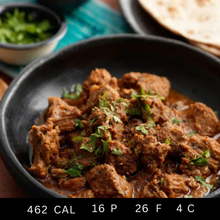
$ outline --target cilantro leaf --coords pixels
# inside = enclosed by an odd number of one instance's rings
[[[133,89],[132,88],[131,96],[132,98],[136,98],[137,94],[137,92]]]
[[[122,152],[120,148],[119,149],[115,148],[113,148],[112,153],[113,154],[117,155],[121,157],[123,157],[123,156]]]
[[[95,117],[90,121],[89,126],[93,126],[91,125],[100,117],[98,116]]]
[[[144,108],[146,110],[147,114],[147,120],[150,121],[152,120],[151,113],[150,109],[151,111],[151,109],[149,105],[145,103]]]
[[[90,141],[86,142],[81,145],[80,149],[83,149],[89,151],[91,153],[94,151],[95,147],[95,145],[97,137],[91,135],[90,137]]]
[[[145,92],[143,87],[141,87],[141,95],[147,95]]]
[[[99,100],[99,107],[106,107],[107,103],[107,95],[106,90],[103,94],[103,99],[101,100]]]
[[[107,156],[108,152],[108,141],[101,140],[103,144],[103,148],[102,152],[103,156],[105,153]]]
[[[76,142],[74,141],[81,142],[83,139],[83,137],[79,136],[72,138],[72,141]]]
[[[171,136],[169,136],[165,141],[166,144],[170,145],[170,140]]]
[[[177,125],[182,121],[181,119],[177,119],[174,117],[171,118],[171,122],[172,122]]]
[[[214,186],[207,183],[206,182],[202,176],[195,176],[196,181],[202,183],[204,186],[208,188],[212,188]]]
[[[65,173],[72,177],[82,176],[81,175],[81,173],[84,168],[82,164],[77,164],[79,165],[74,165],[74,166],[64,171]]]
[[[191,160],[191,164],[190,162],[191,165],[195,165],[199,166],[208,165],[208,161],[207,158],[211,156],[210,153],[209,149],[208,151],[207,149],[205,152],[196,158]]]
[[[198,133],[197,132],[195,129],[194,131],[190,132],[187,133],[187,136],[190,137]]]
[[[75,85],[77,86],[73,85],[71,86],[70,93],[64,88],[63,87],[63,91],[62,98],[77,99],[79,98],[82,92],[82,86],[79,84]]]
[[[140,109],[138,108],[133,108],[129,109],[130,108],[126,109],[126,113],[131,116],[141,116],[142,113]]]
[[[85,128],[84,127],[80,119],[76,118],[74,120],[75,124],[76,122],[76,127],[79,127],[81,129]]]
[[[136,130],[139,131],[140,131],[145,134],[148,134],[150,132],[145,128],[146,126],[146,124],[142,124],[138,126],[136,126]]]

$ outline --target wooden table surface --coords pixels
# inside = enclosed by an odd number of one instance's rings
[[[5,167],[1,157],[0,158],[0,198],[27,198],[29,197],[25,192],[15,181],[9,173]],[[9,77],[0,72],[0,100],[1,98],[1,91],[5,90],[7,86],[5,83],[3,83],[6,82],[6,84],[10,84],[11,80]],[[102,1],[109,5],[118,11],[120,11],[119,0],[99,0]],[[3,79],[4,82],[3,82],[2,82]]]

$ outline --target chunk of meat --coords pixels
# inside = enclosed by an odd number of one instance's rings
[[[71,198],[95,198],[95,194],[94,193],[91,189],[87,189],[73,194],[69,194],[68,197]]]
[[[155,179],[145,185],[142,189],[140,193],[140,198],[168,198],[166,194],[162,191],[158,185],[159,183],[160,182]]]
[[[33,162],[29,170],[35,175],[40,178],[45,178],[47,175],[47,167],[50,163],[55,164],[60,160],[59,153],[59,146],[60,148],[59,139],[59,135],[60,131],[58,127],[53,128],[54,126],[52,120],[48,119],[48,123],[46,125],[36,126],[32,126],[32,129],[30,133],[30,142],[32,143],[33,149]]]
[[[99,100],[105,100],[112,101],[116,100],[120,98],[118,92],[110,86],[107,84],[103,84],[101,85],[94,85],[90,87],[89,93],[89,97],[86,103],[86,105],[83,110],[85,112],[90,111],[94,106],[98,106],[99,102]],[[103,94],[106,93],[106,95]]]
[[[211,157],[208,158],[208,164],[210,168],[211,169],[216,172],[218,172],[220,164],[220,144],[212,138],[206,137],[208,136],[193,135],[190,139],[188,144],[197,152],[201,155],[204,152],[208,150],[210,151]]]
[[[86,81],[84,81],[83,86],[83,90],[87,92],[90,90],[91,86],[96,85],[108,84],[113,88],[117,90],[118,90],[117,81],[118,80],[114,77],[111,77],[111,74],[105,69],[99,69],[97,68],[91,72],[90,75]]]
[[[118,141],[113,141],[115,140],[108,142],[108,154],[105,160],[105,163],[113,165],[118,173],[120,174],[124,174],[129,175],[133,173],[137,170],[137,165],[136,158],[137,160],[135,153],[130,150],[130,149],[120,142]]]
[[[158,170],[151,181],[150,181],[141,189],[140,194],[140,198],[168,198],[168,197],[164,191],[163,190],[162,191],[160,187],[162,180],[161,182],[162,177],[161,170]]]
[[[213,137],[215,135],[220,132],[220,125],[218,117],[216,115],[211,108],[207,107],[205,104],[196,102],[198,103],[191,104],[187,110],[188,117],[194,119],[194,124],[196,128],[198,134],[205,136],[209,136]]]
[[[190,189],[189,188],[185,183],[185,182],[182,176],[178,174],[166,174],[166,173],[162,175],[161,183],[161,187],[166,194],[167,194],[169,198],[175,198],[182,197],[188,193]]]
[[[59,183],[58,184],[59,187],[65,189],[67,189],[71,191],[71,193],[76,193],[85,189],[86,187],[86,178],[84,177],[76,177],[76,178],[60,179]]]
[[[141,88],[146,92],[144,93],[158,94],[161,96],[167,97],[169,95],[170,85],[170,81],[165,77],[161,77],[153,74],[145,73],[133,72],[128,73],[124,74],[122,78],[118,80],[118,84],[120,88],[132,88],[139,92],[140,93],[141,92]]]
[[[164,122],[169,121],[173,114],[173,111],[168,107],[164,105],[160,99],[156,98],[152,99],[153,98],[148,98],[142,102],[147,103],[150,107],[150,111],[152,119],[155,123],[160,123],[160,124]],[[142,117],[146,116],[145,117],[145,121],[146,120],[148,116],[147,116],[146,112],[145,113]]]
[[[72,158],[69,159],[75,161],[71,164],[73,165],[78,164],[82,164],[84,168],[88,167],[92,167],[95,162],[99,159],[100,155],[96,155],[95,152],[96,151],[90,152],[88,150],[92,151],[92,146],[91,139],[87,137],[83,137],[82,140],[78,141],[78,140],[71,141],[73,142],[72,148],[72,152],[75,152],[73,153],[72,154]],[[83,144],[84,145],[86,146],[86,149],[81,148]]]
[[[211,175],[211,171],[207,165],[199,166],[194,166],[191,164],[191,160],[188,159],[183,157],[181,161],[181,165],[180,163],[179,167],[182,172],[183,173],[187,175],[188,176],[193,176],[193,177],[197,176],[201,176],[205,179],[206,178],[210,175]]]
[[[132,194],[132,189],[131,185],[126,179],[122,177],[116,172],[114,167],[111,165],[106,164],[102,164],[95,167],[91,169],[88,176],[88,180],[89,184],[97,197],[108,198],[131,198]]]
[[[198,188],[203,187],[202,184],[198,183],[193,177],[189,177],[185,175],[178,174],[172,173],[170,174],[166,173],[162,173],[160,169],[159,169],[154,176],[152,181],[148,182],[142,189],[140,193],[140,197],[143,198],[168,198],[166,197],[173,198],[181,198],[189,194],[193,191],[193,192]]]
[[[143,122],[141,119],[133,118],[134,119],[130,119],[126,125],[125,128],[125,134],[129,135],[133,135],[132,136],[136,134],[138,131],[137,132],[136,127],[144,123]]]
[[[81,116],[81,112],[77,107],[68,105],[66,102],[59,98],[55,97],[50,97],[49,99],[48,97],[49,104],[49,108],[47,114],[47,118],[49,118],[53,121],[54,125],[54,126],[58,126],[61,132],[65,132],[74,130],[76,128],[76,124],[74,120],[76,118],[82,117]]]
[[[71,106],[76,106],[81,112],[83,107],[86,103],[87,99],[87,94],[84,92],[82,92],[79,98],[75,99],[67,98],[62,98],[67,104]]]
[[[151,136],[146,136],[143,141],[144,143],[142,149],[141,160],[141,164],[142,164],[144,168],[148,170],[148,172],[153,173],[156,171],[157,167],[163,163],[170,149],[171,149],[169,145],[165,143],[163,143],[157,142],[156,138]]]
[[[94,108],[91,115],[89,116],[87,125],[86,126],[86,133],[88,136],[97,131],[97,130],[100,126],[109,128],[107,134],[111,134],[111,138],[114,139],[121,140],[123,135],[124,127],[123,120],[127,120],[127,117],[125,111],[125,107],[121,105],[118,105],[118,103],[114,103],[114,104],[109,102],[107,106],[104,107]],[[109,140],[109,135],[107,135],[105,140]]]
[[[184,175],[176,174],[166,174],[166,173],[162,175],[161,188],[168,196],[170,198],[182,198],[186,196],[187,195],[191,195],[195,198],[205,196],[206,192],[207,194],[207,189],[203,184],[196,181],[195,178],[191,177],[186,176],[188,175],[182,174]],[[196,190],[198,189],[203,189],[201,190]]]
[[[143,169],[141,170],[134,175],[130,176],[129,178],[129,182],[131,183],[133,190],[133,196],[131,197],[136,198],[140,198],[140,193],[142,189],[148,182],[152,180],[153,177],[154,176],[145,170]]]
[[[150,97],[143,100],[142,101],[143,104],[146,104],[150,106],[150,112],[152,120],[156,123],[157,123],[161,124],[165,122],[170,121],[170,119],[174,117],[175,118],[180,118],[180,112],[174,109],[173,110],[164,104],[160,99],[156,97],[154,98]],[[145,111],[142,116],[146,121],[148,118],[148,113],[149,112]]]
[[[169,123],[170,122],[166,122],[162,124],[161,128],[156,134],[157,140],[163,143],[164,143],[167,141],[169,141],[171,149],[170,149],[169,153],[173,155],[174,156],[180,156],[181,154],[180,147],[179,147],[181,143],[187,143],[189,139],[188,138],[177,125]]]
[[[182,143],[179,146],[182,154],[181,163],[179,166],[179,167],[182,172],[183,173],[189,176],[193,176],[193,177],[197,176],[201,176],[204,178],[208,177],[211,173],[210,167],[205,164],[206,165],[200,165],[200,166],[192,164],[192,160],[193,160],[199,157],[204,152],[199,151],[199,152],[195,150],[192,146],[190,146],[187,144]],[[210,160],[209,158],[208,161]]]
[[[163,123],[171,120],[171,118],[176,118],[177,120],[181,116],[179,111],[174,109],[174,110],[165,105],[161,100],[161,99],[156,96],[151,96],[145,95],[140,98],[133,98],[129,100],[129,107],[127,111],[128,115],[135,116],[141,116],[144,121],[153,120],[154,123],[157,123],[161,124]]]
[[[66,172],[65,174],[65,170],[60,168],[55,168],[51,170],[50,173],[54,178],[59,178],[57,179],[61,178],[64,178],[68,176]]]

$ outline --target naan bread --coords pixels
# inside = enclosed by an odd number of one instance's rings
[[[220,48],[212,46],[205,44],[200,43],[193,41],[188,41],[195,46],[200,48],[216,56],[220,57]]]
[[[196,44],[203,44],[216,47],[220,47],[220,0],[138,0],[141,6],[156,20],[163,26],[174,33],[182,36]]]

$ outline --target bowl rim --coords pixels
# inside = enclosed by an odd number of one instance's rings
[[[1,15],[2,11],[7,10],[7,8],[16,8],[23,7],[36,9],[36,8],[46,13],[51,15],[58,21],[60,21],[60,26],[58,30],[54,35],[47,39],[36,43],[26,44],[22,45],[16,44],[4,43],[0,42],[0,49],[2,48],[7,49],[24,50],[28,50],[44,46],[51,44],[58,41],[63,38],[67,31],[67,25],[64,16],[60,13],[56,12],[53,10],[47,7],[36,3],[24,2],[14,2],[12,3],[8,3],[1,5],[0,6],[0,13]]]
[[[216,62],[220,67],[220,60],[216,57],[200,49],[183,42],[176,40],[171,39],[157,36],[144,36],[136,34],[115,34],[111,35],[96,37],[88,39],[74,43],[63,48],[44,57],[42,57],[34,61],[30,64],[25,67],[21,72],[12,82],[9,86],[0,102],[0,153],[2,156],[3,161],[8,170],[17,182],[24,186],[31,186],[33,191],[35,189],[40,192],[39,196],[44,197],[63,198],[67,198],[60,194],[45,187],[33,176],[24,168],[15,155],[11,148],[6,132],[6,123],[5,114],[9,103],[12,96],[14,96],[22,81],[31,75],[34,69],[51,60],[51,59],[55,59],[67,51],[72,48],[76,48],[85,47],[89,44],[99,41],[99,42],[106,41],[117,40],[122,39],[126,41],[126,39],[141,40],[147,42],[152,42],[150,41],[158,42],[166,44],[173,44],[179,47],[183,47],[208,59],[208,60]],[[220,198],[220,188],[219,188],[202,198]],[[26,191],[28,190],[24,189]]]

